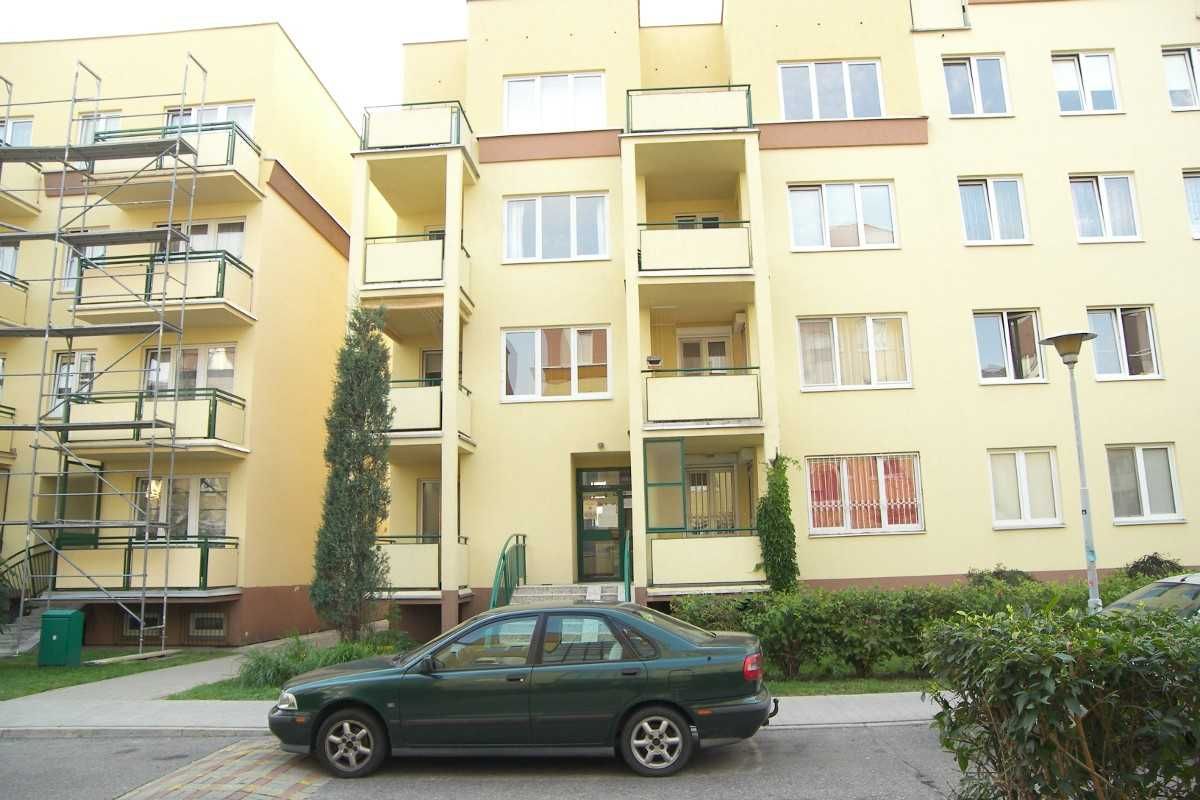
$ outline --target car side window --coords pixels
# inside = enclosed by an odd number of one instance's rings
[[[647,660],[657,657],[657,648],[651,640],[639,632],[628,626],[623,626],[622,631],[631,648],[638,659]]]
[[[536,615],[493,622],[474,629],[441,648],[432,655],[436,670],[465,670],[524,666],[527,662],[537,619]]]
[[[627,658],[624,647],[607,622],[599,616],[552,615],[548,618],[542,643],[541,664],[557,665],[612,662]]]

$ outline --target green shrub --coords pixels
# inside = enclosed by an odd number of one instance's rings
[[[1144,556],[1125,566],[1125,574],[1131,577],[1153,580],[1180,574],[1185,571],[1184,566],[1178,560],[1157,552],[1153,552]]]
[[[993,614],[966,614],[930,624],[924,635],[924,664],[934,680],[929,691],[941,709],[934,720],[944,747],[953,752],[963,773],[960,797],[1017,800],[1040,798],[1196,798],[1200,792],[1200,627],[1167,614],[1155,616],[1135,614],[1086,616],[1077,609],[1065,614],[1009,610]]]
[[[832,643],[831,632],[830,593],[817,591],[798,591],[771,595],[755,609],[745,615],[743,628],[759,637],[767,662],[785,679],[795,678],[805,663],[819,661],[831,652]]]
[[[1036,582],[1031,574],[1018,569],[1007,568],[998,563],[994,568],[983,570],[969,570],[967,577],[970,584],[986,583],[992,579],[998,580],[1011,585],[1015,585],[1028,582]]]
[[[317,647],[297,637],[293,637],[286,644],[272,648],[257,648],[249,651],[240,665],[238,679],[243,686],[254,688],[277,688],[296,676],[315,669],[379,655],[395,653],[401,637],[384,635],[379,631],[357,641],[344,641],[328,647]],[[410,638],[407,646],[412,647]]]

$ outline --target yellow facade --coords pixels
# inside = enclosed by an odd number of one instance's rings
[[[461,434],[454,392],[440,391],[441,425],[415,438],[394,434],[392,534],[408,534],[436,506],[444,543],[465,536],[467,545],[440,549],[439,589],[393,586],[394,597],[442,605],[442,625],[483,604],[508,535],[526,533],[529,584],[574,584],[602,557],[584,534],[615,519],[579,480],[627,469],[621,527],[631,537],[633,593],[641,599],[759,587],[752,506],[764,483],[764,461],[777,452],[799,460],[789,479],[802,578],[816,583],[944,581],[998,563],[1048,575],[1076,574],[1084,565],[1067,372],[1053,351],[1012,335],[1003,359],[1039,365],[1028,381],[982,373],[977,333],[1006,311],[1035,312],[1037,336],[1102,324],[1108,311],[1131,326],[1129,343],[1104,362],[1152,358],[1151,375],[1102,375],[1086,350],[1077,373],[1100,568],[1114,568],[1153,550],[1200,564],[1186,505],[1195,500],[1194,368],[1200,360],[1187,320],[1200,228],[1190,228],[1185,178],[1200,168],[1200,112],[1171,108],[1163,54],[1198,51],[1200,17],[1192,0],[1142,5],[1123,0],[986,1],[882,0],[851,4],[762,0],[727,3],[720,24],[639,29],[636,2],[564,5],[546,0],[471,1],[466,39],[406,46],[405,100],[356,154],[350,300],[390,306],[397,378],[419,380],[421,351],[437,347],[439,322],[447,367],[462,353],[460,383],[471,390],[471,434]],[[1107,176],[1126,177],[1136,232],[1082,239],[1072,201],[1088,175],[1108,192]],[[559,396],[559,332],[607,329],[607,391]],[[1019,190],[1022,236],[981,242],[961,198],[993,177]],[[991,69],[1001,63],[1004,109],[952,115],[947,69]],[[437,277],[413,244],[387,244],[413,273],[384,289],[361,280],[381,236],[411,237],[430,250],[432,229],[445,254]],[[875,246],[829,246],[848,231],[825,212],[822,247],[792,240],[812,235],[799,204],[831,201],[852,190],[860,221],[873,214],[852,234]],[[601,195],[604,245],[552,242],[545,221],[569,208],[576,237]],[[431,141],[415,120],[454,105],[463,113],[462,133]],[[1056,77],[1077,63],[1084,114],[1059,110]],[[835,327],[846,350],[823,356],[813,332]],[[821,359],[841,360],[833,386],[805,375]],[[1135,325],[1149,308],[1151,355],[1139,351]],[[835,61],[845,101],[820,92]],[[441,497],[418,497],[420,482],[441,479]],[[1120,194],[1103,197],[1104,215],[1123,213]],[[681,467],[685,474],[666,485],[654,473]],[[469,290],[454,283],[469,253]],[[524,346],[540,359],[525,377]],[[471,579],[459,580],[464,546]],[[981,72],[973,102],[983,109]]]
[[[100,76],[102,103],[78,102],[71,136],[77,144],[81,117],[95,112],[115,117],[110,131],[160,127],[168,110],[179,106],[186,53],[207,68],[207,86],[194,64],[189,69],[185,106],[252,106],[240,137],[221,131],[202,134],[192,224],[209,223],[211,230],[241,230],[231,240],[209,235],[189,265],[182,349],[196,348],[203,375],[197,386],[221,386],[151,410],[142,389],[143,352],[155,347],[135,336],[78,337],[74,351],[94,351],[97,370],[133,351],[93,387],[102,401],[71,405],[72,420],[154,418],[176,423],[176,435],[189,446],[175,455],[174,476],[189,501],[187,545],[173,547],[168,567],[162,549],[148,551],[147,587],[171,586],[168,639],[188,642],[243,643],[317,628],[307,595],[324,481],[324,414],[330,398],[335,355],[345,328],[346,230],[350,214],[348,151],[356,146],[357,134],[280,26],[269,24],[173,33],[0,45],[0,74],[13,83],[12,118],[31,120],[33,145],[62,146],[68,127],[68,103],[54,101],[69,98],[77,59]],[[134,590],[113,573],[142,571],[136,544],[123,571],[125,548],[115,541],[128,531],[100,529],[105,546],[64,551],[55,588],[64,601],[88,605],[88,641],[109,642],[133,636],[83,569],[111,591]],[[110,246],[101,259],[110,278],[85,279],[75,302],[63,284],[53,286],[55,323],[97,324],[152,321],[154,314],[122,288],[146,280],[146,247]],[[137,472],[147,475],[146,437],[170,435],[164,429],[71,431],[70,445],[77,456],[102,465],[105,482],[98,518],[128,521]],[[88,212],[87,227],[145,228],[185,219],[192,178],[179,177],[175,211],[168,211],[169,181],[151,170],[115,190],[110,201]],[[44,324],[54,243],[26,241],[18,249],[14,272],[28,297],[5,298],[2,314],[10,325]],[[42,339],[3,338],[5,379],[2,401],[25,423],[37,412],[37,372],[42,369]],[[17,432],[12,452],[5,518],[27,519],[32,434]],[[36,214],[0,214],[0,222],[32,230],[54,230],[59,199],[39,183],[19,196],[37,206]],[[44,478],[34,518],[94,518],[83,483],[61,512],[54,509],[54,481]],[[183,262],[154,270],[152,292],[161,292],[167,279],[167,319],[178,319]],[[6,525],[0,555],[9,557],[25,548],[25,529]],[[119,162],[97,162],[96,175],[141,167]],[[195,537],[200,523],[224,544],[207,548]],[[95,97],[95,82],[84,72],[79,96]],[[167,473],[164,451],[159,449],[154,473]],[[194,630],[197,614],[210,618],[206,633]],[[64,339],[51,339],[53,352],[68,351]],[[51,455],[41,454],[38,471],[44,475]],[[5,165],[0,183],[7,189],[11,165]],[[223,620],[216,634],[210,624],[214,612]],[[204,362],[215,347],[224,361]]]

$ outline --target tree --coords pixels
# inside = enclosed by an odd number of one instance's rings
[[[309,594],[316,613],[346,639],[356,640],[365,627],[371,595],[385,585],[387,561],[376,541],[376,532],[387,517],[390,498],[386,432],[390,426],[389,379],[389,353],[381,333],[385,320],[381,309],[356,309],[351,316],[348,332],[338,355],[333,399],[326,417],[327,439],[324,455],[328,469],[321,521],[314,556],[314,575]]]
[[[778,454],[767,464],[767,492],[759,499],[756,511],[756,525],[762,553],[762,566],[772,591],[787,591],[795,588],[799,572],[797,563],[795,530],[791,514],[789,486],[787,473],[788,467],[795,463],[793,459]]]

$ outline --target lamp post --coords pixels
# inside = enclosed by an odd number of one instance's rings
[[[1096,338],[1096,334],[1086,331],[1071,331],[1046,338],[1040,341],[1041,345],[1054,347],[1068,370],[1080,486],[1080,499],[1089,595],[1088,606],[1089,614],[1097,613],[1102,607],[1098,588],[1097,561],[1092,530],[1090,500],[1085,461],[1075,374],[1075,369],[1083,343]]]

